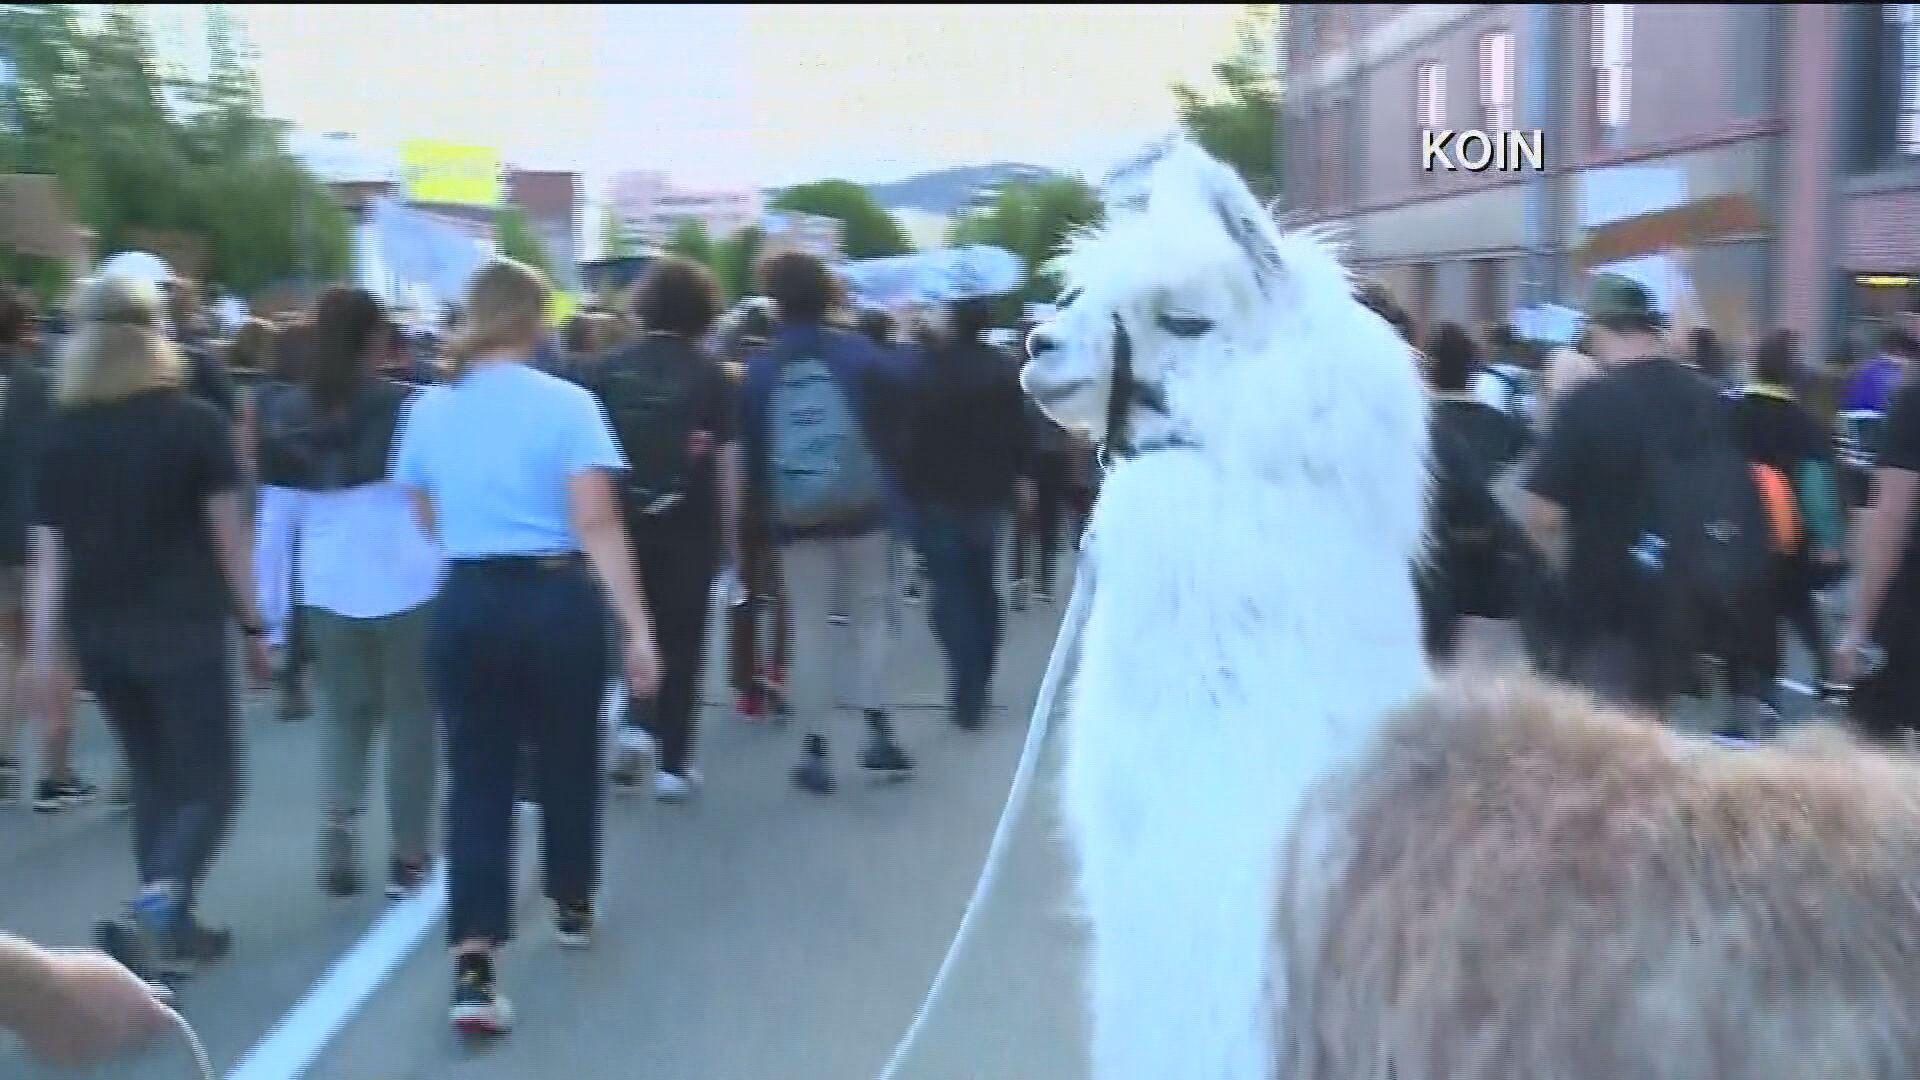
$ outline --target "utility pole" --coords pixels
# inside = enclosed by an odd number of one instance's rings
[[[1555,4],[1535,3],[1524,6],[1521,38],[1528,56],[1518,66],[1527,81],[1520,95],[1519,129],[1543,131],[1548,161],[1544,169],[1531,172],[1526,182],[1523,223],[1525,252],[1519,301],[1526,307],[1559,300],[1561,282],[1556,252],[1559,247],[1557,231],[1561,222],[1553,209],[1562,169],[1550,163],[1567,150],[1561,72],[1563,14]]]

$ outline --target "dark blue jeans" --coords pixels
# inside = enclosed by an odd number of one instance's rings
[[[185,910],[191,912],[208,870],[229,835],[239,801],[241,757],[240,731],[225,618],[198,620],[76,622],[72,627],[73,648],[85,686],[94,694],[118,740],[127,763],[132,795],[134,853],[142,887],[166,880],[183,888]]]
[[[445,730],[450,782],[445,817],[449,879],[448,934],[454,945],[474,938],[500,944],[512,937],[512,849],[516,772],[523,744],[528,748],[540,813],[545,891],[555,901],[589,901],[597,885],[600,860],[601,777],[599,712],[610,674],[608,632],[604,604],[583,566],[557,568],[528,564],[454,564],[436,603],[428,661]]]
[[[979,720],[988,705],[988,692],[1003,634],[1003,615],[995,579],[995,548],[1005,515],[1001,509],[964,510],[928,505],[919,511],[916,531],[931,590],[931,625],[948,661],[953,708],[957,719]]]

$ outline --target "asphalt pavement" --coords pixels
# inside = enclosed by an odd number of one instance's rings
[[[601,925],[589,952],[558,948],[539,891],[531,809],[522,810],[519,938],[502,956],[503,987],[518,1007],[519,1027],[509,1038],[474,1042],[457,1037],[446,1021],[451,975],[436,898],[396,904],[374,890],[355,899],[331,899],[317,885],[319,722],[281,723],[264,696],[249,701],[246,723],[248,790],[237,828],[206,889],[205,916],[235,929],[234,955],[186,986],[181,1009],[202,1035],[217,1071],[236,1080],[405,1080],[431,1078],[612,1080],[616,1078],[850,1080],[876,1075],[911,1020],[958,924],[1003,804],[1063,602],[1013,615],[988,727],[969,734],[944,718],[944,674],[921,605],[903,605],[890,695],[902,744],[919,762],[912,780],[880,786],[853,774],[859,721],[847,713],[828,725],[841,791],[825,799],[798,790],[787,779],[807,718],[825,714],[827,679],[799,655],[791,678],[799,719],[786,729],[736,718],[717,670],[712,671],[699,757],[706,790],[687,805],[660,805],[645,794],[609,793]],[[1076,970],[1083,938],[1069,911],[1067,868],[1044,783],[1032,801],[974,937],[901,1080],[1084,1076]],[[52,945],[85,945],[93,921],[117,909],[134,890],[126,812],[104,803],[44,816],[21,805],[0,808],[0,927]],[[130,1080],[186,1080],[186,1056],[165,1039],[146,1057],[98,1073]],[[113,774],[113,750],[101,720],[84,719],[78,764],[103,789]],[[0,1042],[0,1078],[55,1080],[10,1047]],[[791,579],[799,589],[823,589],[823,572],[809,567]],[[821,642],[834,628],[800,626],[801,642]],[[363,835],[381,838],[385,823],[376,809]],[[385,851],[364,852],[371,872]]]

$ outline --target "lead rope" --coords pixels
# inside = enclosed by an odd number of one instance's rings
[[[175,1009],[168,1007],[166,1013],[186,1045],[196,1067],[199,1080],[216,1080],[215,1074],[202,1042],[189,1022]]]
[[[899,1042],[877,1080],[893,1080],[913,1048],[975,926],[975,920],[993,886],[1004,860],[1013,829],[1033,780],[1069,658],[1084,626],[1091,597],[1093,576],[1091,562],[1083,548],[1076,572],[1070,603],[1043,676],[1022,753],[978,879],[954,937],[911,1024]]]

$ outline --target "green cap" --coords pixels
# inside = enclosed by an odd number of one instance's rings
[[[1584,315],[1590,320],[1645,319],[1657,325],[1665,324],[1665,317],[1658,309],[1650,292],[1639,282],[1620,274],[1606,273],[1595,276]]]

